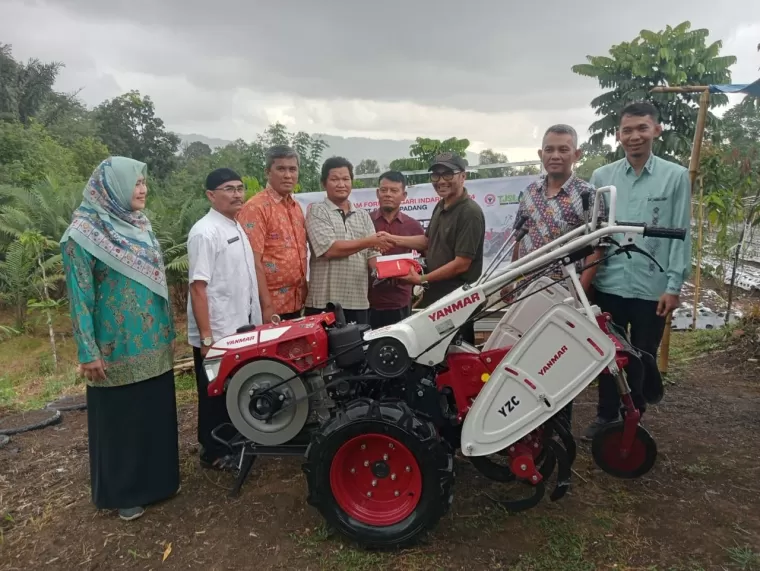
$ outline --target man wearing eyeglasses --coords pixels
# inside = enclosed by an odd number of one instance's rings
[[[243,325],[263,323],[253,251],[242,227],[235,219],[244,202],[245,187],[240,176],[231,169],[221,168],[209,174],[206,180],[206,194],[211,204],[210,211],[192,227],[188,235],[189,291],[187,308],[188,322],[188,341],[193,350],[198,399],[198,440],[201,446],[200,460],[203,467],[225,470],[235,469],[235,458],[212,438],[211,431],[222,424],[230,422],[224,398],[209,398],[207,391],[208,381],[203,365],[203,359],[214,342],[233,333]]]
[[[428,273],[420,275],[413,271],[406,277],[407,281],[427,288],[417,308],[425,308],[465,284],[475,282],[482,273],[485,230],[485,218],[482,209],[469,195],[465,186],[467,162],[453,151],[437,155],[429,167],[431,183],[441,199],[435,207],[424,236],[392,236],[394,244],[424,252]],[[460,339],[474,345],[474,324],[470,323],[460,329]]]

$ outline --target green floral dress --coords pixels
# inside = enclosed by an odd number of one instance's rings
[[[102,358],[106,365],[107,380],[89,384],[93,386],[121,386],[153,378],[170,370],[173,365],[172,342],[176,336],[169,302],[143,286],[111,268],[88,253],[70,238],[62,247],[62,253],[75,340],[77,345],[79,362],[85,363]]]

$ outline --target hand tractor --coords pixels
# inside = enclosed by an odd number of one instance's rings
[[[640,414],[631,398],[629,382],[657,373],[654,360],[633,348],[624,332],[587,300],[575,267],[597,247],[606,247],[605,257],[636,252],[650,256],[636,245],[638,236],[684,240],[686,230],[615,221],[616,188],[598,188],[589,222],[589,194],[583,195],[585,224],[492,275],[527,231],[526,220],[521,219],[483,275],[399,323],[375,330],[346,321],[339,304],[319,315],[257,326],[247,326],[213,344],[204,361],[210,397],[225,398],[232,426],[223,424],[214,431],[214,438],[240,453],[240,473],[233,495],[238,492],[255,456],[302,455],[308,487],[308,500],[337,532],[365,547],[395,547],[412,545],[446,513],[453,499],[454,455],[458,449],[482,474],[496,481],[519,483],[531,496],[499,502],[510,512],[537,506],[554,471],[557,480],[549,499],[557,500],[567,493],[576,446],[562,409],[603,372],[616,378],[625,420],[606,426],[591,443],[596,465],[619,478],[639,477],[653,467],[657,451],[654,440],[639,423]],[[482,350],[457,339],[460,327],[488,315],[505,286],[512,286],[506,314]],[[566,290],[548,276],[559,263],[570,288]],[[609,223],[599,219],[599,203],[609,198]],[[225,429],[234,435],[222,438]]]

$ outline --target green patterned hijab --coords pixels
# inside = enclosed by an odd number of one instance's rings
[[[84,190],[82,204],[74,211],[72,221],[61,239],[62,244],[70,238],[96,258],[110,267],[168,300],[168,291],[162,254],[149,221],[143,212],[132,210],[131,201],[138,178],[147,176],[147,164],[129,158],[116,156],[104,160],[94,171]]]

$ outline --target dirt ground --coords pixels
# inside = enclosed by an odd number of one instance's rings
[[[194,404],[180,406],[182,491],[177,497],[150,508],[142,519],[125,524],[111,513],[97,512],[90,503],[85,412],[66,412],[60,425],[13,436],[0,451],[0,570],[204,569],[209,570],[276,569],[344,570],[385,569],[648,569],[653,570],[760,569],[760,455],[756,454],[760,427],[760,368],[743,353],[737,355],[729,351],[675,358],[665,399],[646,414],[645,423],[657,440],[660,455],[653,471],[638,481],[620,481],[609,477],[593,466],[588,445],[580,443],[571,492],[556,504],[545,499],[537,508],[519,515],[506,515],[487,496],[499,496],[501,485],[487,482],[465,460],[458,460],[454,505],[432,535],[420,547],[398,553],[369,553],[355,550],[326,531],[318,514],[305,503],[306,489],[299,459],[259,459],[239,498],[229,499],[226,494],[234,479],[231,475],[210,473],[197,466]],[[575,433],[594,416],[594,388],[590,388],[576,401]]]

